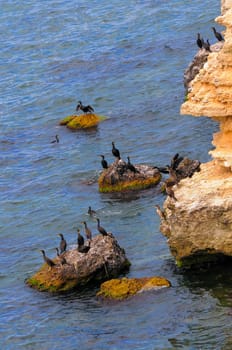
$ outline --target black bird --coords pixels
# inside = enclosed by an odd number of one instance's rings
[[[91,216],[95,216],[97,214],[96,211],[94,211],[91,207],[90,205],[88,209],[88,214]]]
[[[40,250],[43,255],[43,258],[45,262],[50,268],[50,269],[56,265],[52,260],[45,255],[45,251],[44,250]]]
[[[214,34],[218,41],[224,41],[224,39],[222,35],[220,34],[222,33],[217,32],[215,28],[216,27],[212,27]]]
[[[164,213],[161,209],[159,205],[154,205],[154,206],[156,209],[157,213],[161,219],[166,220],[166,217]]]
[[[86,222],[85,221],[81,222],[84,224],[85,228],[86,238],[89,240],[93,239],[92,238],[92,233],[90,229],[88,227]]]
[[[101,164],[104,169],[107,169],[108,168],[108,164],[104,157],[104,155],[99,155],[102,157]]]
[[[211,52],[209,40],[207,38],[207,41],[203,43],[203,46],[205,50]]]
[[[197,38],[196,42],[199,48],[201,49],[203,46],[203,40],[200,36],[200,33],[197,34]]]
[[[77,241],[78,246],[83,246],[84,244],[84,238],[80,233],[80,229],[77,229],[78,236]]]
[[[55,139],[50,142],[52,143],[59,143],[59,136],[57,135],[55,135]]]
[[[171,162],[170,167],[175,170],[176,170],[181,162],[184,158],[180,156],[179,157],[179,153],[176,153],[172,159]],[[169,173],[169,166],[167,166],[168,170]]]
[[[166,192],[169,197],[175,199],[173,200],[177,201],[177,198],[176,198],[173,190],[172,190],[171,186],[167,186],[169,185],[165,182],[164,181],[165,187]]]
[[[94,111],[93,107],[89,105],[85,106],[83,106],[81,101],[78,101],[78,104],[76,108],[76,111],[81,110],[85,113],[90,113],[94,112]]]
[[[77,252],[83,253],[87,253],[90,249],[90,242],[89,245],[84,245],[78,246],[77,250],[79,251]]]
[[[98,222],[97,228],[100,234],[104,235],[102,236],[107,236],[108,234],[105,229],[101,226],[100,225],[100,220],[101,219],[97,218],[97,222]]]
[[[120,159],[120,152],[119,151],[115,146],[114,142],[112,142],[112,154],[116,157]]]
[[[65,250],[66,252],[67,243],[65,239],[64,238],[63,233],[62,235],[61,233],[57,235],[61,237],[60,246],[60,254],[62,254]]]
[[[169,166],[168,165],[169,175],[170,175],[169,179],[169,181],[170,179],[169,184],[171,180],[173,183],[173,185],[178,183],[179,181],[178,179],[176,170]]]
[[[130,161],[130,157],[128,155],[127,160],[128,158],[127,167],[127,168],[134,173],[139,173],[139,172]]]
[[[67,264],[67,262],[64,256],[63,256],[59,253],[59,249],[57,248],[55,248],[57,253],[57,257],[58,257],[60,262],[61,262],[62,265]]]

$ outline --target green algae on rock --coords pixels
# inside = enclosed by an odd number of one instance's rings
[[[154,276],[153,277],[137,278],[131,278],[113,279],[105,282],[101,284],[100,290],[97,295],[104,298],[116,300],[122,300],[141,292],[157,289],[165,287],[170,287],[171,283],[166,279],[162,277]]]
[[[156,186],[161,180],[161,175],[158,169],[148,165],[135,165],[136,169],[139,172],[134,173],[128,169],[125,162],[121,159],[111,164],[108,169],[103,170],[98,180],[99,191],[103,193],[112,192],[120,192],[130,190],[140,190]]]
[[[128,270],[130,263],[126,257],[124,249],[120,247],[117,241],[112,234],[103,237],[103,236],[99,234],[92,239],[90,250],[85,254],[80,252],[76,249],[68,250],[62,254],[68,263],[61,265],[58,258],[53,259],[56,265],[51,268],[46,264],[43,264],[41,268],[32,277],[28,278],[26,282],[28,285],[41,291],[56,292],[64,292],[76,289],[80,289],[90,283],[98,283],[117,276],[121,273]]]
[[[100,122],[106,119],[106,117],[88,113],[88,114],[77,115],[73,115],[65,117],[65,118],[60,121],[60,125],[65,125],[70,129],[74,130],[90,128],[98,125],[99,123]]]

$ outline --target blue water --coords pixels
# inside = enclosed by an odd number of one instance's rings
[[[14,1],[2,2],[0,16],[1,42],[0,159],[1,221],[0,268],[0,345],[1,349],[84,349],[137,349],[144,350],[165,349],[232,349],[231,324],[232,287],[230,271],[226,268],[205,272],[196,271],[187,274],[177,269],[166,240],[159,231],[159,220],[153,207],[155,203],[162,204],[164,199],[159,187],[131,195],[99,194],[96,180],[101,170],[99,154],[105,154],[107,161],[112,162],[111,144],[114,140],[123,157],[130,155],[132,162],[159,165],[166,165],[177,151],[182,155],[205,162],[210,159],[208,154],[213,133],[218,128],[210,119],[179,115],[179,108],[184,98],[183,73],[197,49],[195,42],[197,31],[214,43],[211,27],[215,17],[220,14],[220,2],[215,0],[197,1],[156,1],[82,1]],[[171,280],[172,288],[144,294],[121,303],[110,304],[95,298],[97,288],[64,296],[53,296],[38,292],[25,285],[24,280],[41,266],[42,259],[38,249],[45,249],[48,256],[53,257],[58,243],[57,233],[63,232],[70,246],[76,239],[76,229],[84,218],[95,233],[97,225],[85,215],[90,204],[97,211],[103,226],[114,233],[132,264],[128,277],[160,275]],[[73,113],[78,100],[93,106],[97,114],[109,116],[97,129],[75,133],[59,125],[59,120]],[[50,144],[56,134],[60,137],[60,144]]]

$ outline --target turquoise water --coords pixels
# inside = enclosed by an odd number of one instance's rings
[[[179,109],[184,97],[183,72],[197,50],[195,42],[197,31],[214,42],[211,27],[220,11],[219,1],[113,1],[58,1],[15,1],[4,2],[0,15],[1,41],[0,158],[1,219],[0,224],[1,239],[0,254],[0,302],[1,312],[0,343],[1,349],[141,349],[232,349],[231,318],[232,295],[230,270],[226,267],[211,271],[197,271],[186,274],[176,268],[165,239],[159,231],[159,220],[153,207],[155,203],[162,204],[164,199],[158,187],[132,195],[99,194],[96,180],[101,170],[99,154],[105,154],[108,163],[112,161],[111,144],[114,140],[123,157],[130,155],[132,162],[166,166],[175,152],[203,162],[209,160],[208,152],[211,147],[212,133],[218,128],[210,119],[180,116]],[[53,257],[58,243],[57,233],[63,232],[70,246],[76,241],[76,228],[85,219],[95,233],[97,225],[86,216],[89,204],[97,211],[103,226],[114,233],[132,264],[128,277],[160,275],[171,280],[172,288],[144,294],[121,303],[112,305],[95,298],[96,289],[64,296],[52,296],[29,289],[23,281],[40,267],[42,260],[38,249],[45,249],[48,256]],[[97,114],[109,116],[97,129],[75,133],[58,125],[60,119],[73,113],[78,100],[93,105]],[[60,137],[60,144],[50,144],[56,134]]]

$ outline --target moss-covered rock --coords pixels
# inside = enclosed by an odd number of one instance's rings
[[[147,165],[134,165],[136,169],[136,172],[133,172],[128,169],[127,164],[121,159],[111,164],[108,169],[103,170],[98,180],[99,191],[104,193],[111,192],[120,192],[130,190],[140,190],[148,188],[153,187],[159,183],[161,179],[161,175],[157,168],[152,167]]]
[[[60,125],[65,125],[69,128],[73,130],[90,128],[98,125],[101,121],[106,119],[106,117],[88,113],[88,114],[79,115],[74,115],[68,116],[63,119],[60,121]]]
[[[105,282],[101,284],[100,290],[97,295],[101,297],[111,299],[118,300],[122,300],[141,292],[171,286],[171,283],[166,279],[162,277],[154,276],[156,277],[136,278],[127,279],[129,278],[113,279]]]
[[[50,267],[46,264],[45,264],[31,277],[26,281],[28,285],[41,291],[58,292],[63,292],[75,289],[79,289],[90,283],[98,283],[117,276],[122,272],[128,270],[130,263],[126,257],[124,249],[120,247],[117,241],[111,233],[107,236],[97,235],[92,239],[89,251],[86,253],[82,253],[75,249],[68,250],[62,254],[67,263],[61,264],[58,258],[52,259],[56,266]]]

